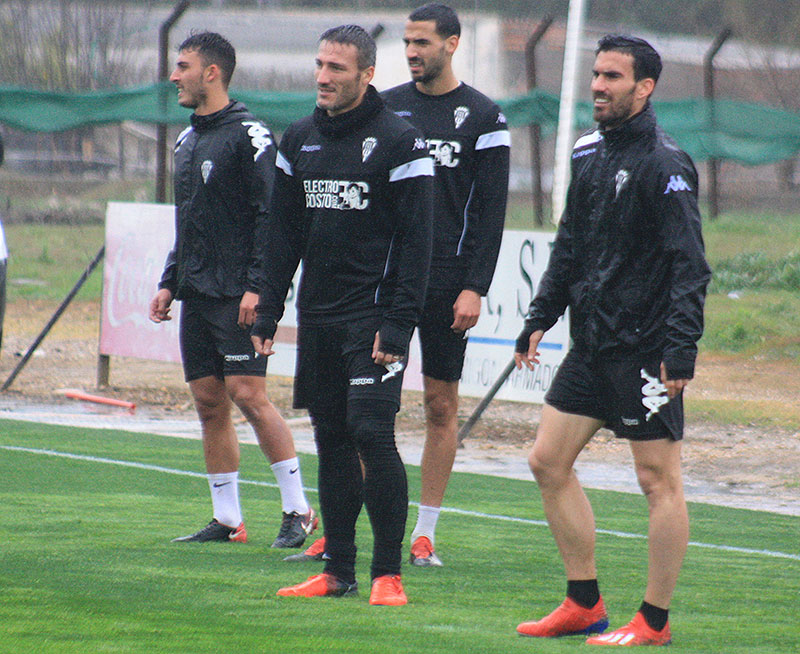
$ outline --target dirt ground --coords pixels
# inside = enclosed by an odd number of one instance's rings
[[[96,389],[100,307],[98,302],[77,301],[70,306],[4,395],[8,399],[50,403],[71,402],[63,397],[63,389],[75,388],[133,402],[155,413],[174,417],[193,414],[193,406],[179,365],[121,358],[111,360],[110,387]],[[800,515],[800,431],[702,421],[690,415],[683,452],[685,477],[714,493],[735,497],[748,498],[739,505]],[[700,357],[696,376],[687,392],[708,400],[753,401],[787,415],[800,415],[800,362],[735,361]],[[540,411],[539,406],[508,402],[493,402],[468,437],[471,443],[491,456],[528,457]],[[55,303],[16,301],[7,307],[0,362],[0,376],[5,381],[56,308]],[[612,472],[631,462],[628,446],[604,430],[595,437],[578,461],[584,465],[611,466]],[[406,392],[398,422],[398,432],[423,438],[423,412],[420,393]],[[291,379],[272,376],[267,379],[271,398],[288,418],[305,414],[291,409]],[[463,422],[470,415],[478,400],[464,397],[459,411]]]

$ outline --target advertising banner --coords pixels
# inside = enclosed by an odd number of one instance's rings
[[[174,319],[157,325],[148,319],[150,301],[155,294],[167,255],[174,243],[174,206],[140,203],[109,203],[106,220],[106,245],[100,342],[100,354],[179,362],[178,330],[180,303],[174,302],[171,313]],[[554,233],[505,231],[493,284],[483,303],[481,319],[470,332],[464,368],[460,384],[460,395],[477,397],[485,395],[513,356],[514,342],[522,326],[524,315],[546,266]],[[498,393],[497,398],[540,403],[568,347],[568,321],[562,318],[545,336],[540,346],[541,362],[533,371],[514,371]],[[269,373],[293,377],[295,360],[296,314],[294,303],[299,270],[287,295],[285,313],[276,335],[275,355],[270,358]],[[404,388],[418,390],[422,388],[419,347],[415,334],[411,347]]]

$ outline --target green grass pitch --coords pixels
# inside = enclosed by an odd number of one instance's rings
[[[272,474],[256,446],[242,446],[242,503],[250,541],[246,544],[173,544],[169,539],[201,527],[211,516],[199,442],[123,432],[71,428],[0,420],[0,652],[170,652],[365,653],[571,652],[584,647],[582,636],[550,640],[521,638],[514,633],[517,623],[542,616],[562,601],[565,585],[561,563],[546,525],[535,483],[470,474],[453,474],[436,541],[446,567],[439,569],[404,568],[403,580],[411,603],[404,607],[372,607],[367,603],[371,533],[363,511],[358,530],[360,596],[353,598],[277,598],[276,588],[301,581],[320,570],[320,563],[283,563],[286,552],[267,547],[278,530],[280,505]],[[797,653],[800,644],[800,518],[693,503],[691,544],[671,610],[674,650],[720,654]],[[602,590],[613,628],[626,623],[639,605],[645,582],[647,507],[639,495],[590,490],[598,525],[597,556]],[[317,487],[315,458],[302,456],[304,483],[309,490]],[[411,497],[418,497],[419,470],[409,465]]]

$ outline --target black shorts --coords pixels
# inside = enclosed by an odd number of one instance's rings
[[[349,400],[360,399],[387,401],[393,403],[399,410],[403,375],[405,370],[405,360],[386,366],[376,364],[372,358],[372,351],[375,335],[380,325],[380,319],[372,317],[327,325],[298,325],[297,358],[294,386],[294,408],[307,408],[312,413],[321,414],[344,410]]]
[[[454,320],[453,306],[461,290],[449,290],[429,289],[418,328],[418,335],[420,340],[423,375],[442,381],[452,382],[460,379],[463,366],[468,332],[456,332],[451,329]]]
[[[185,378],[187,382],[209,376],[223,379],[227,376],[237,375],[266,376],[267,357],[257,357],[250,339],[249,329],[241,329],[237,323],[241,298],[215,298],[196,296],[185,299],[182,303],[180,333],[180,344]]]
[[[622,360],[593,360],[574,349],[569,351],[557,372],[550,388],[545,397],[545,402],[562,412],[586,416],[601,420],[619,437],[635,440],[652,440],[664,438],[679,440],[683,438],[684,418],[682,394],[668,400],[665,386],[660,381],[660,357],[647,356]]]

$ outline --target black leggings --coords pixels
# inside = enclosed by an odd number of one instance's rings
[[[355,527],[362,503],[366,506],[373,532],[374,541],[371,577],[400,573],[403,541],[408,511],[408,489],[405,469],[395,445],[394,430],[396,407],[395,402],[358,399],[347,401],[346,415],[336,412],[313,412],[311,416],[315,431],[319,469],[319,501],[325,529],[327,562],[324,570],[349,583],[355,582]]]

